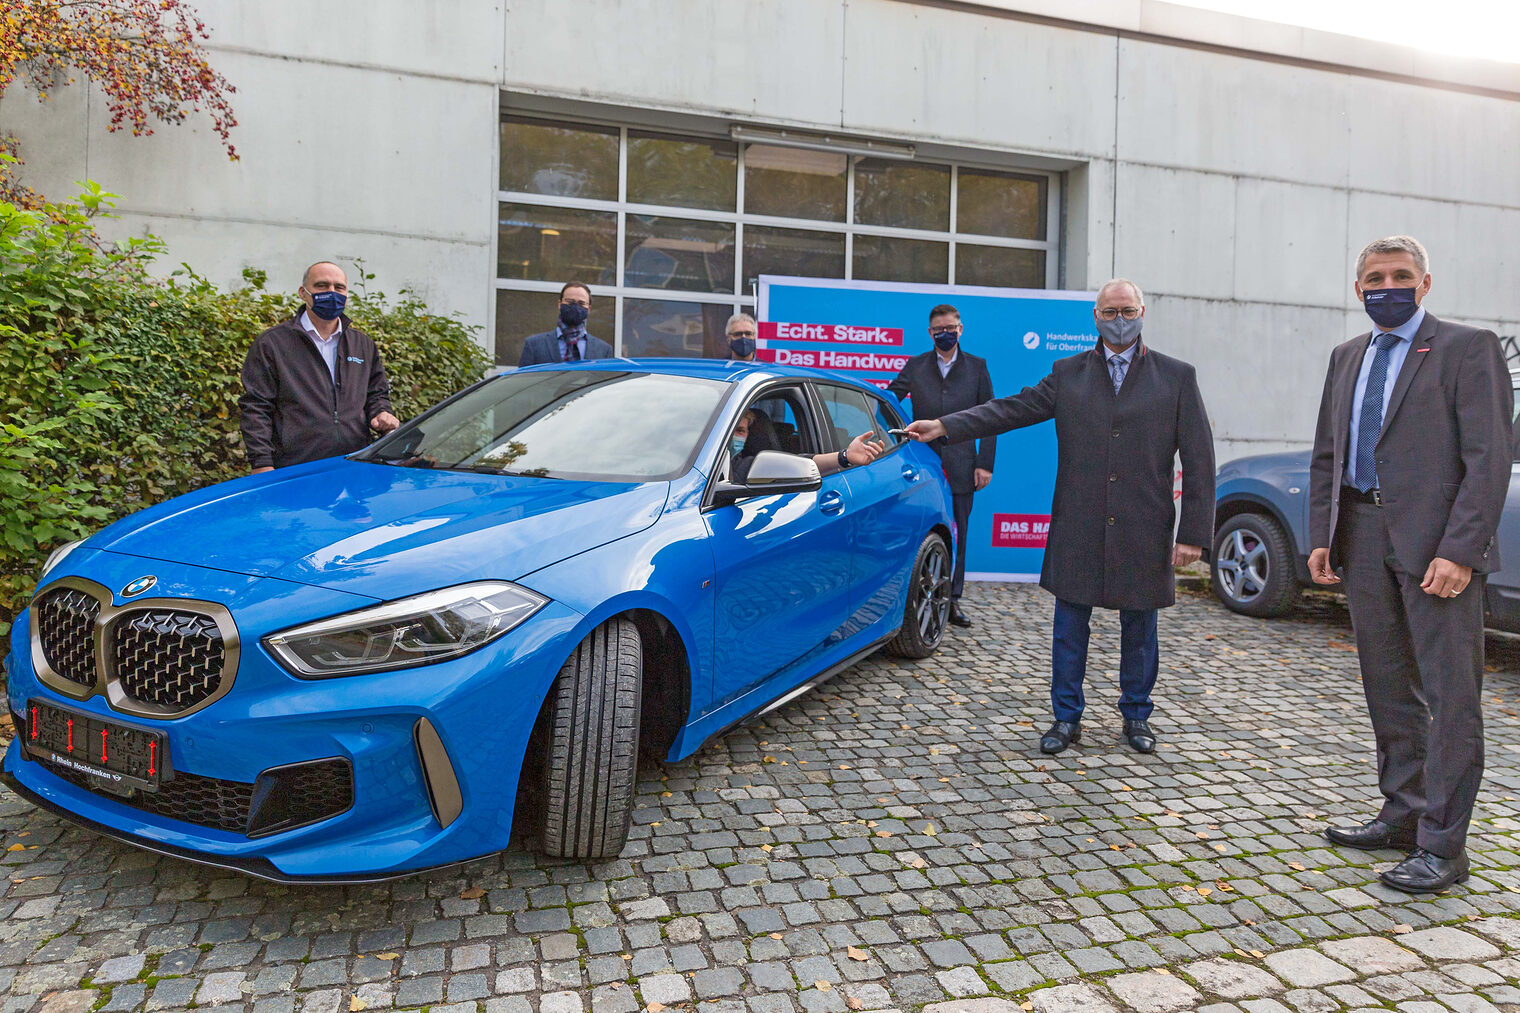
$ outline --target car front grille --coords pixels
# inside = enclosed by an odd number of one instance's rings
[[[84,591],[66,587],[43,595],[34,606],[38,619],[39,635],[44,656],[49,666],[61,677],[85,687],[95,683],[95,626],[101,602]]]
[[[214,619],[202,614],[173,610],[149,610],[125,614],[113,626],[114,671],[127,698],[175,711],[188,709],[212,696],[220,687],[226,656],[222,635]]]
[[[53,774],[79,787],[133,808],[200,826],[241,834],[247,831],[255,784],[180,773],[162,783],[157,793],[138,791],[126,797],[102,790],[90,777],[47,759],[38,759],[40,763]]]
[[[207,777],[181,772],[161,784],[157,793],[135,790],[126,795],[104,790],[91,777],[45,758],[34,758],[51,773],[97,796],[155,815],[249,837],[262,837],[319,822],[341,814],[352,807],[354,796],[352,767],[347,759],[333,758],[268,769],[253,783]]]

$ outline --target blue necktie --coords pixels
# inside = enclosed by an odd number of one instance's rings
[[[1357,488],[1365,493],[1378,486],[1375,458],[1375,449],[1382,430],[1384,397],[1391,348],[1401,339],[1392,333],[1383,333],[1376,338],[1377,350],[1373,358],[1366,384],[1357,431],[1358,441],[1355,468]]]
[[[1127,362],[1121,355],[1115,354],[1110,357],[1109,361],[1113,386],[1115,394],[1119,392],[1127,371]]]

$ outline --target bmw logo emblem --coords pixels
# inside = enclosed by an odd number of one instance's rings
[[[130,598],[145,592],[155,585],[157,576],[147,575],[133,581],[121,589],[120,595],[124,598]]]

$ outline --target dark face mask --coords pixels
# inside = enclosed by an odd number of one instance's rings
[[[575,303],[562,303],[559,308],[559,321],[568,328],[577,328],[584,325],[589,316],[589,308]]]
[[[1131,321],[1119,316],[1112,320],[1097,319],[1097,328],[1105,343],[1114,349],[1123,350],[1136,341],[1140,335],[1144,319],[1138,316]]]
[[[949,351],[957,346],[959,338],[959,333],[952,329],[943,329],[932,332],[932,338],[937,348],[943,351]]]
[[[754,354],[756,347],[756,339],[751,337],[736,337],[729,340],[728,344],[732,354],[737,359],[747,359]]]
[[[325,320],[337,319],[341,314],[346,304],[346,294],[335,291],[323,291],[312,294],[311,312],[318,317]]]
[[[1418,305],[1415,298],[1416,288],[1410,287],[1370,290],[1364,290],[1362,294],[1365,311],[1377,326],[1385,330],[1390,330],[1399,326],[1408,321],[1416,312]]]

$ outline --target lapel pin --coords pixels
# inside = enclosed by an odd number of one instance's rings
[[[1431,349],[1427,346],[1428,347],[1414,349],[1418,353],[1428,352]]]

